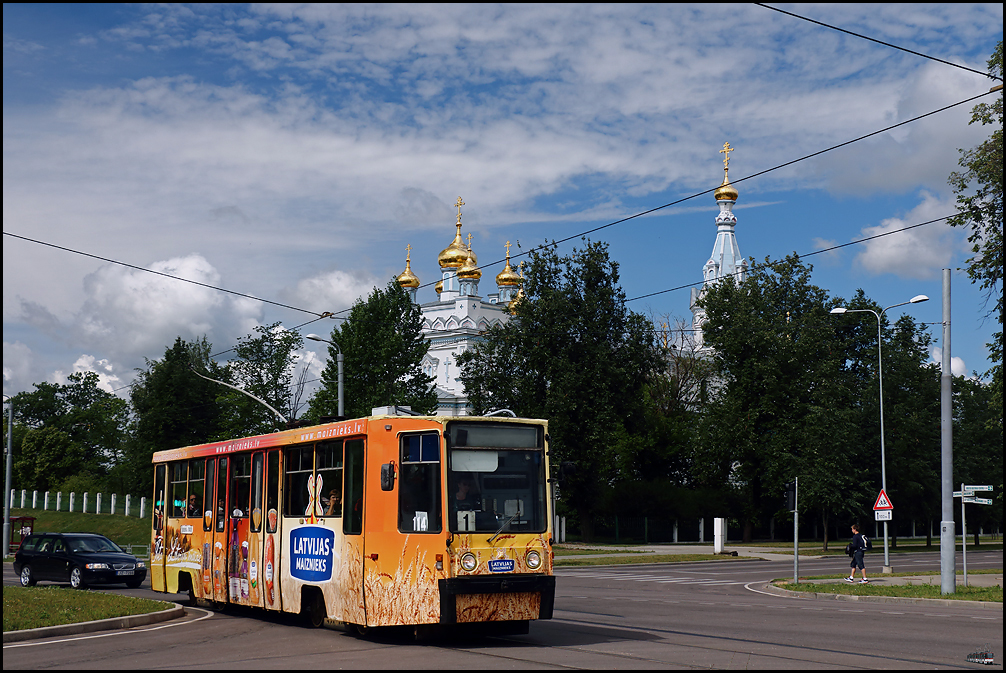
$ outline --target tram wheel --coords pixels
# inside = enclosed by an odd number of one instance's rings
[[[316,591],[306,598],[305,604],[302,609],[308,623],[313,628],[319,628],[324,625],[324,621],[327,615],[323,595]]]

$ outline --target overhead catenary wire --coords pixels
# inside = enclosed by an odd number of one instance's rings
[[[804,16],[762,3],[754,3],[755,5],[812,23],[862,39],[924,58],[967,71],[1001,81],[1004,79],[990,73],[978,70],[919,52],[842,28]]]

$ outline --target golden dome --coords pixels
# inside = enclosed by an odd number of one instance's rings
[[[435,286],[435,290],[438,296],[442,294],[443,288],[443,282],[442,280],[437,282]]]
[[[513,270],[510,264],[510,257],[509,253],[511,244],[507,240],[506,247],[506,262],[505,267],[496,277],[496,282],[497,286],[518,286],[521,280],[520,276]]]
[[[418,288],[420,285],[420,280],[411,270],[410,259],[411,245],[407,245],[407,253],[406,268],[404,272],[397,277],[397,282],[404,288]]]
[[[523,268],[524,262],[522,261],[519,265],[520,273],[519,277],[520,286],[514,298],[508,303],[507,308],[511,314],[515,314],[517,306],[519,303],[525,300],[526,296],[523,289]]]
[[[482,274],[481,270],[477,267],[476,259],[471,247],[471,242],[472,234],[468,234],[468,239],[469,243],[467,249],[467,256],[463,266],[458,270],[457,275],[459,279],[468,279],[479,280]]]
[[[725,142],[723,148],[719,152],[725,155],[724,162],[724,177],[723,182],[719,188],[714,192],[714,196],[717,201],[725,200],[730,201],[736,201],[739,194],[737,190],[730,184],[728,176],[728,170],[729,156],[730,152],[735,151],[735,148],[731,147],[728,142]]]
[[[456,225],[457,229],[455,238],[448,247],[441,251],[438,257],[438,263],[442,269],[453,268],[460,268],[465,264],[470,252],[463,242],[460,231],[462,226],[461,217],[462,213],[460,207],[465,204],[459,197],[455,205],[458,209],[458,213]],[[475,264],[477,264],[477,256],[471,253]]]
[[[739,195],[738,191],[730,183],[727,177],[725,175],[724,181],[718,189],[714,193],[715,199],[718,201],[724,200],[729,201],[736,201]]]

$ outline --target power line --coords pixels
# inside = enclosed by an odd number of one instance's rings
[[[158,271],[67,247],[3,231],[3,235],[23,240],[45,246],[96,259],[106,262],[180,281],[250,299],[277,306],[318,316],[319,318],[332,316],[329,312],[321,313],[293,306],[220,287]]]
[[[835,26],[787,11],[762,3],[754,3],[755,5],[834,30],[859,38],[870,41],[895,49],[921,57],[968,71],[977,74],[1002,81],[1002,77],[996,76],[990,73],[977,70],[968,67],[896,45]]]

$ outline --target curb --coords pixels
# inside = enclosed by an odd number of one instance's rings
[[[176,605],[162,611],[79,623],[3,632],[3,643],[8,643],[45,638],[80,634],[128,628],[162,622],[182,617],[185,613],[183,606]]]
[[[919,598],[841,594],[823,593],[787,590],[768,582],[760,587],[769,593],[790,598],[819,599],[860,602],[893,603],[906,603],[922,605],[937,605],[945,607],[952,607],[969,606],[987,609],[1003,610],[1003,604],[998,602]]]

